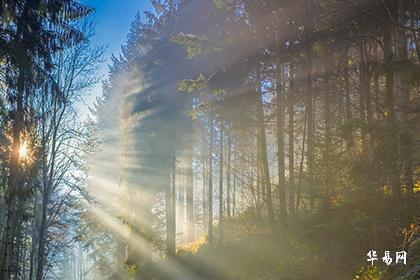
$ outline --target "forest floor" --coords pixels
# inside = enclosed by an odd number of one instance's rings
[[[350,280],[354,279],[373,280],[389,280],[399,279],[416,280],[420,279],[420,239],[412,243],[409,252],[410,259],[407,266],[399,266],[387,267],[378,262],[377,266],[370,266],[366,259],[367,248],[352,245],[350,249],[347,244],[348,237],[345,232],[334,237],[329,235],[325,238],[320,239],[320,231],[331,230],[325,227],[312,227],[311,218],[306,219],[306,225],[302,226],[302,217],[299,223],[291,221],[289,229],[280,231],[276,234],[266,232],[256,231],[261,225],[253,224],[255,219],[241,217],[230,221],[225,226],[224,232],[225,239],[221,244],[217,226],[215,230],[215,243],[211,248],[206,242],[206,237],[201,238],[178,249],[177,261],[195,272],[197,279],[211,279],[288,280]]]

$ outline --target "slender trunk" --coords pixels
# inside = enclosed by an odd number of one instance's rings
[[[378,70],[379,64],[378,59],[378,46],[375,45],[374,50],[374,62],[375,66],[374,79],[374,101],[375,113],[375,117],[378,119],[380,115],[381,112],[380,107],[380,100],[379,102],[380,92],[379,76]]]
[[[393,123],[395,118],[394,101],[394,75],[393,70],[391,65],[393,61],[392,30],[392,23],[386,22],[385,21],[384,26],[384,56],[386,67],[385,71],[386,85],[386,108],[387,118],[389,122]]]
[[[176,204],[175,203],[177,210],[176,209],[177,217],[177,224],[178,224],[177,228],[178,232],[177,231],[175,236],[177,236],[179,232],[182,236],[185,231],[185,210],[186,206],[185,201],[185,187],[186,180],[185,181],[185,182],[178,182]],[[179,176],[180,175],[178,180],[186,179],[185,172],[186,170],[182,168],[177,172],[180,172]]]
[[[288,113],[289,117],[288,126],[288,135],[289,155],[288,153],[289,159],[289,205],[290,213],[295,213],[295,181],[294,158],[294,68],[293,63],[290,67],[290,83],[288,101]]]
[[[186,161],[187,166],[186,171],[186,215],[187,225],[186,223],[187,231],[187,241],[189,242],[194,239],[194,195],[193,172],[193,146],[192,144],[188,146]]]
[[[300,204],[301,198],[301,189],[303,178],[303,170],[305,154],[305,145],[307,126],[307,114],[305,111],[304,123],[303,127],[302,146],[301,158],[300,162],[299,171],[299,177],[297,189],[296,209],[296,213],[300,212],[299,211]]]
[[[306,92],[305,105],[308,119],[307,120],[308,131],[307,144],[307,162],[309,193],[310,209],[313,210],[315,206],[315,197],[313,171],[314,173],[314,115],[312,85],[313,52],[312,47],[313,44],[311,36],[312,36],[313,21],[312,17],[311,4],[308,0],[305,9],[305,24],[304,28],[306,61],[305,69],[306,71]]]
[[[166,189],[165,195],[166,215],[166,246],[168,256],[172,257],[175,256],[176,250],[176,217],[175,209],[176,205],[176,178],[175,174],[176,170],[176,165],[175,158],[173,158],[172,166],[170,174],[170,178],[168,181],[168,186]]]
[[[257,87],[258,87],[256,92],[257,120],[258,132],[259,144],[260,144],[258,148],[260,153],[263,176],[263,180],[267,194],[266,200],[267,202],[267,207],[269,224],[273,233],[277,232],[276,222],[275,221],[272,200],[271,182],[270,178],[268,161],[266,136],[264,119],[263,102],[263,96],[261,90],[261,77],[260,68],[258,65],[257,70]]]
[[[46,244],[48,227],[47,223],[48,209],[48,205],[50,198],[50,193],[52,188],[55,170],[56,149],[57,143],[57,136],[58,132],[57,125],[60,121],[61,116],[59,115],[57,106],[58,102],[57,98],[54,98],[53,113],[51,126],[53,127],[51,141],[51,157],[49,166],[48,167],[47,158],[48,148],[46,143],[49,136],[46,133],[46,123],[42,123],[42,133],[43,137],[42,142],[42,147],[43,151],[42,158],[42,201],[40,230],[39,234],[38,257],[38,262],[36,280],[42,280],[44,275],[44,268],[46,256]],[[45,115],[45,101],[44,94],[42,99],[43,112]],[[45,94],[49,93],[47,88],[46,88]]]
[[[220,128],[220,145],[219,166],[219,235],[220,243],[223,243],[224,238],[223,233],[224,233],[223,224],[223,179],[224,175],[223,171],[224,159],[224,123],[225,122],[221,121]]]
[[[226,182],[227,186],[226,193],[226,213],[228,218],[232,217],[231,216],[231,200],[230,202],[231,194],[231,146],[232,138],[230,130],[229,133],[227,145],[227,166],[229,167],[226,172]]]
[[[384,32],[384,53],[386,69],[385,71],[386,85],[386,106],[387,121],[391,128],[396,128],[395,105],[394,88],[395,84],[394,73],[395,75],[392,65],[394,59],[393,56],[393,44],[392,40],[393,34],[393,25],[390,21],[385,21],[383,26]],[[396,165],[394,169],[390,175],[390,184],[392,191],[395,196],[399,197],[401,193],[399,178],[400,176],[399,171]],[[393,144],[389,147],[391,155],[398,155],[398,146]]]
[[[283,228],[287,228],[287,212],[286,193],[285,170],[285,154],[284,150],[285,142],[285,99],[284,94],[281,89],[282,89],[281,80],[280,81],[281,73],[281,67],[278,63],[277,76],[277,80],[276,84],[277,92],[276,98],[277,104],[277,140],[278,162],[278,188],[279,202],[280,224]]]
[[[360,59],[359,66],[359,96],[360,116],[360,120],[362,124],[361,132],[362,154],[367,153],[367,142],[366,129],[365,127],[367,123],[366,116],[366,98],[369,86],[368,83],[366,62],[365,47],[364,38],[361,38],[359,44],[359,61]]]
[[[349,125],[352,121],[352,117],[351,102],[351,95],[350,82],[349,69],[348,62],[350,58],[348,56],[348,50],[347,50],[345,66],[344,67],[344,84],[345,104],[345,113],[346,121]],[[346,137],[347,148],[349,148],[354,145],[353,144],[353,133],[352,129],[348,131]]]
[[[44,188],[43,192],[42,205],[42,209],[39,239],[38,252],[38,264],[37,269],[36,280],[41,280],[43,279],[44,267],[46,256],[45,257],[46,249],[46,243],[47,227],[47,223],[48,201],[48,197],[49,197],[47,188]]]
[[[209,123],[210,127],[210,138],[208,166],[209,170],[208,187],[208,242],[211,247],[213,244],[213,189],[213,150],[214,134],[213,113],[210,113],[210,119]]]
[[[326,187],[324,195],[322,197],[321,211],[321,216],[325,217],[329,213],[330,203],[330,197],[332,184],[331,181],[331,171],[332,173],[330,162],[333,160],[331,156],[331,108],[330,91],[328,77],[325,77],[325,89],[324,112],[325,134],[324,151],[323,158],[325,173],[325,185]]]
[[[232,212],[233,216],[235,215],[236,211],[236,199],[237,181],[237,176],[236,172],[235,172],[233,178],[233,184],[232,201]],[[234,166],[235,170],[236,170],[237,157],[236,159],[237,154],[235,152],[234,157]]]
[[[207,158],[206,159],[207,149],[207,139],[206,134],[205,125],[203,122],[202,141],[202,176],[203,181],[202,192],[202,200],[203,226],[205,229],[206,225],[207,220],[208,222],[207,213],[208,207],[206,203],[207,198],[207,187],[206,189],[207,183],[207,177],[208,175],[206,162]]]
[[[37,244],[39,243],[38,236],[38,228],[37,224],[39,208],[38,205],[38,199],[39,193],[35,193],[34,205],[32,222],[32,226],[31,247],[30,260],[29,279],[31,280],[33,279],[35,268],[36,263],[37,265],[37,260],[36,256],[38,255],[37,250]]]

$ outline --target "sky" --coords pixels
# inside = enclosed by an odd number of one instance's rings
[[[91,41],[92,45],[101,46],[108,46],[107,50],[105,54],[105,63],[101,66],[100,74],[106,79],[108,71],[108,66],[111,62],[110,58],[112,54],[118,55],[121,49],[121,45],[125,44],[127,35],[130,28],[130,24],[134,19],[138,11],[141,15],[145,10],[151,10],[150,0],[81,0],[82,3],[94,8],[95,10],[94,18],[96,23],[96,33],[94,37]],[[99,83],[89,91],[89,95],[85,100],[84,104],[79,104],[79,110],[82,116],[87,117],[88,109],[101,93],[101,83]]]

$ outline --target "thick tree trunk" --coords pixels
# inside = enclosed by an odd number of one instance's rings
[[[13,134],[9,179],[9,185],[6,196],[6,220],[4,230],[4,236],[3,240],[4,244],[3,249],[3,253],[1,277],[2,280],[9,280],[11,276],[11,267],[12,255],[14,251],[14,242],[17,219],[17,212],[16,207],[18,199],[17,192],[21,180],[19,173],[20,168],[19,163],[19,151],[21,144],[21,133],[23,129],[23,111],[24,77],[23,69],[22,69],[18,79],[18,85],[16,103],[16,111],[14,112],[13,125]]]

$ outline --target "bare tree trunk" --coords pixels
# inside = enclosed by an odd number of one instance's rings
[[[236,200],[237,182],[237,175],[235,171],[233,178],[233,184],[232,201],[232,214],[234,217],[237,212],[236,209]],[[237,158],[237,155],[235,151],[234,156],[234,167],[236,171]]]
[[[292,63],[290,66],[290,83],[288,101],[288,113],[289,117],[288,124],[288,141],[289,149],[288,153],[289,159],[289,205],[290,213],[295,213],[295,181],[294,158],[294,89],[294,66]]]
[[[390,21],[385,20],[383,27],[384,33],[384,53],[386,69],[385,71],[386,85],[386,106],[387,119],[388,123],[392,128],[396,128],[395,105],[394,86],[395,88],[394,70],[392,66],[391,66],[394,60],[393,47],[392,39],[393,37],[393,25]],[[390,184],[393,194],[398,197],[401,195],[401,190],[399,185],[399,181],[400,173],[396,165],[390,172]],[[390,148],[390,153],[394,155],[398,153],[396,145],[392,145]]]
[[[219,167],[219,235],[220,243],[223,243],[224,239],[224,225],[223,218],[224,220],[223,213],[223,191],[224,193],[223,187],[224,173],[223,169],[224,161],[224,123],[222,120],[220,123],[220,146]]]
[[[301,189],[303,178],[303,170],[305,154],[305,145],[307,126],[307,112],[305,112],[304,123],[303,127],[302,146],[301,158],[299,168],[299,177],[297,189],[296,209],[296,213],[300,212],[299,211],[300,204],[301,198]]]
[[[346,120],[349,124],[352,120],[351,99],[350,79],[349,72],[349,68],[348,63],[349,65],[348,49],[346,52],[346,60],[345,65],[343,70],[344,72],[344,84],[345,104],[345,114]],[[352,130],[349,130],[347,135],[346,136],[347,149],[354,145],[353,144],[354,140],[353,139],[353,134]]]
[[[329,82],[328,77],[325,77],[325,89],[324,112],[325,134],[325,139],[323,153],[323,160],[325,172],[325,188],[326,186],[325,192],[322,197],[322,202],[320,210],[322,218],[329,214],[330,207],[330,195],[332,186],[331,181],[331,173],[332,171],[330,167],[331,165],[330,163],[332,159],[330,155],[331,147],[331,107],[330,86]]]
[[[313,187],[314,183],[313,173],[314,171],[314,115],[312,85],[313,52],[312,47],[313,44],[310,36],[312,32],[313,24],[311,5],[310,1],[306,1],[305,12],[305,24],[304,28],[306,61],[305,69],[306,71],[306,92],[305,105],[308,119],[307,120],[308,131],[307,132],[308,135],[307,140],[307,163],[308,177],[309,193],[310,209],[313,210],[315,206],[315,192]]]
[[[165,196],[166,212],[166,246],[168,256],[172,257],[175,256],[176,250],[176,208],[176,172],[176,164],[175,157],[173,157],[172,168],[170,172],[170,180],[168,180],[168,186],[166,190]]]
[[[207,198],[207,187],[206,189],[207,184],[207,180],[206,180],[208,175],[206,162],[207,158],[206,159],[207,151],[207,139],[206,134],[205,123],[203,123],[202,140],[202,166],[203,164],[202,175],[203,182],[202,191],[202,199],[203,227],[205,228],[206,223],[208,220],[208,212],[207,214],[208,207],[206,203]]]
[[[284,150],[285,142],[285,101],[284,92],[282,92],[281,77],[281,67],[278,63],[276,88],[277,90],[276,96],[277,106],[277,141],[278,163],[278,188],[279,202],[280,224],[283,228],[287,228],[287,213],[286,192],[285,169],[285,154]]]
[[[273,233],[277,232],[277,229],[274,214],[272,200],[271,180],[270,179],[268,160],[267,153],[267,147],[265,127],[264,119],[263,102],[263,98],[261,90],[261,80],[260,65],[257,68],[257,87],[258,87],[256,92],[257,120],[259,144],[260,144],[258,148],[260,153],[263,176],[263,180],[267,193],[266,202],[267,200],[267,207],[269,224]]]
[[[231,168],[231,152],[232,146],[231,148],[232,142],[231,130],[229,133],[227,145],[227,165],[228,167],[226,173],[226,182],[227,186],[226,193],[226,213],[228,218],[232,217],[231,216]]]
[[[213,114],[211,111],[210,116],[209,124],[210,126],[210,135],[209,156],[209,161],[208,166],[209,170],[208,187],[208,241],[209,245],[213,245],[213,238],[214,240],[213,233],[213,159],[214,131]]]
[[[36,280],[42,280],[43,278],[45,260],[46,246],[47,225],[48,197],[48,193],[47,189],[44,189],[42,196],[43,197],[42,204],[42,209],[39,239],[38,252],[38,264],[37,269]]]
[[[194,197],[193,174],[193,146],[192,144],[188,146],[186,162],[187,166],[186,171],[186,213],[187,225],[186,223],[187,231],[187,241],[189,242],[194,239]]]
[[[366,60],[365,49],[365,44],[363,36],[359,43],[359,61],[360,59],[359,66],[359,97],[360,115],[360,119],[363,125],[361,129],[361,133],[362,153],[367,153],[367,144],[366,127],[365,129],[366,123],[366,100],[367,92],[369,88],[367,74]]]
[[[38,212],[39,214],[38,199],[39,193],[35,193],[34,205],[32,223],[31,249],[30,258],[30,262],[29,279],[32,280],[34,275],[35,269],[36,264],[38,263],[37,258],[38,254],[37,250],[37,246],[39,242],[38,234],[39,236],[37,222],[38,224]]]

